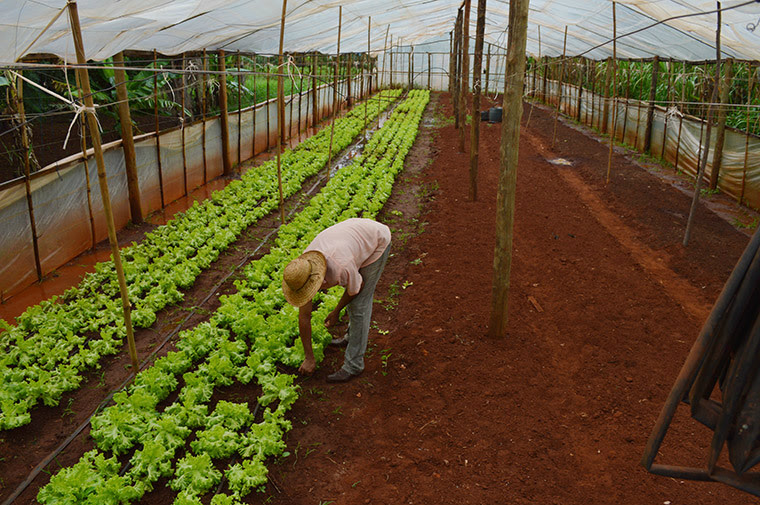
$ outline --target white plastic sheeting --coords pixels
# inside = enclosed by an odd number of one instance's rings
[[[203,49],[275,53],[278,47],[281,2],[276,0],[80,0],[78,4],[87,58],[100,61],[122,50],[157,50],[165,55]],[[341,51],[366,51],[368,21],[372,17],[371,47],[374,52],[382,50],[387,27],[393,40],[414,45],[437,40],[448,41],[461,0],[290,0],[287,7],[285,42],[286,50],[336,52],[338,5],[343,5]],[[708,0],[622,0],[617,3],[617,29],[620,36],[663,21],[650,29],[622,38],[617,46],[620,58],[660,56],[686,60],[714,59],[716,14],[708,14],[676,19],[671,18],[715,10],[716,2]],[[557,56],[562,53],[564,27],[568,26],[568,55],[578,55],[608,41],[612,35],[612,2],[608,0],[532,0],[530,5],[528,52],[536,56],[539,51],[538,30],[541,26],[541,55]],[[67,15],[62,15],[46,30],[47,25],[65,8],[66,0],[0,0],[0,47],[4,48],[2,59],[8,64],[29,53],[52,53],[74,62],[74,51]],[[723,1],[722,47],[726,55],[744,59],[756,59],[760,45],[760,29],[750,30],[760,17],[760,4],[754,3],[733,9],[747,0]],[[486,41],[505,46],[508,21],[508,0],[489,0],[486,21]],[[611,43],[586,53],[591,58],[605,58],[611,55]],[[474,35],[476,18],[473,13],[470,33]]]
[[[661,157],[679,171],[695,178],[702,144],[706,133],[705,122],[693,116],[668,115],[663,107],[656,106],[653,117],[651,139],[651,153],[657,157]],[[755,209],[760,210],[760,138],[732,128],[726,128],[723,158],[718,185],[720,191]],[[638,100],[620,98],[616,100],[615,138],[641,151],[644,146],[648,104]],[[561,111],[571,117],[601,130],[604,123],[605,98],[584,88],[580,100],[579,112],[578,86],[564,83],[562,87]],[[549,80],[546,89],[547,100],[554,108],[557,104],[558,82]],[[712,133],[705,175],[708,180],[712,172],[714,149],[717,136]],[[537,78],[536,89],[532,89],[532,77],[526,78],[526,93],[542,95],[544,85]],[[607,124],[612,130],[613,120],[613,106],[607,106]]]
[[[31,191],[43,276],[51,272],[108,236],[98,184],[97,167],[91,150],[86,164],[79,155],[59,161],[31,180]],[[154,133],[135,138],[136,161],[142,208],[146,214],[162,208],[161,192],[163,186],[163,202],[167,204],[184,196],[189,191],[222,174],[222,147],[220,118],[215,117],[160,134],[158,151]],[[14,184],[0,190],[0,298],[11,296],[36,280],[31,224],[24,184]],[[238,145],[243,161],[277,144],[277,114],[276,99],[229,115],[230,156],[233,163],[238,163]],[[125,162],[120,140],[104,145],[104,158],[116,229],[122,229],[130,220]],[[311,91],[304,91],[301,96],[286,97],[285,131],[297,137],[299,117],[302,132],[312,123]],[[323,118],[332,107],[332,86],[324,85],[318,88],[318,114]],[[90,224],[85,167],[88,171],[92,189],[90,196],[95,233],[93,238]],[[355,90],[363,89],[361,77],[356,77],[351,86]],[[347,93],[345,81],[339,83],[339,97]],[[158,155],[161,160],[159,181]]]

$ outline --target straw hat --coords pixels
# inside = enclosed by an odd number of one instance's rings
[[[321,252],[315,251],[308,251],[291,261],[284,269],[282,287],[285,298],[287,302],[296,307],[300,307],[304,305],[313,298],[321,286],[326,273],[326,261],[324,256]]]

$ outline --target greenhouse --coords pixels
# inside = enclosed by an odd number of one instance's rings
[[[752,503],[760,493],[760,163],[760,5],[757,1],[591,0],[323,1],[319,0],[1,1],[0,134],[0,503],[101,504],[578,503]]]

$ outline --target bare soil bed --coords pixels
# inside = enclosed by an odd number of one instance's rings
[[[365,374],[344,385],[325,384],[325,377],[342,363],[342,350],[330,349],[315,376],[301,379],[302,395],[291,412],[293,427],[287,438],[289,455],[273,463],[265,492],[248,498],[251,503],[316,505],[321,503],[520,504],[740,504],[757,502],[750,496],[720,484],[683,481],[649,475],[638,463],[655,419],[697,333],[749,237],[724,219],[701,206],[689,248],[680,246],[690,196],[620,153],[614,156],[610,185],[605,184],[607,146],[579,128],[561,123],[552,148],[553,112],[536,107],[521,137],[511,292],[509,335],[500,341],[486,338],[494,242],[495,191],[498,178],[500,125],[482,123],[478,202],[468,202],[468,154],[459,153],[448,94],[435,94],[416,144],[381,218],[393,229],[393,250],[377,292]],[[55,409],[41,409],[32,425],[6,433],[0,445],[1,498],[5,498],[40,460],[95,408],[106,392],[126,376],[124,355],[105,366],[117,376],[93,374],[82,391]],[[140,349],[147,353],[169,329],[174,329],[207,294],[213,295],[185,324],[200,322],[217,306],[216,295],[230,289],[233,277],[216,287],[276,224],[273,217],[240,241],[190,290],[182,307],[165,310],[155,328],[140,335]],[[681,411],[660,453],[659,463],[701,464],[711,433]],[[72,464],[91,444],[84,433],[47,468]],[[37,489],[50,478],[44,472],[15,503],[32,503]],[[172,503],[171,492],[148,494],[142,503]],[[244,398],[254,392],[241,390],[225,394]],[[548,162],[561,157],[573,163],[568,166]]]

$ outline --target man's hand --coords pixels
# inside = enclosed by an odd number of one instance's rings
[[[316,365],[314,358],[306,358],[303,362],[299,368],[299,373],[303,375],[310,375],[314,372]]]
[[[325,327],[329,328],[338,325],[340,322],[340,312],[337,308],[336,310],[331,311],[328,315],[325,320]]]

